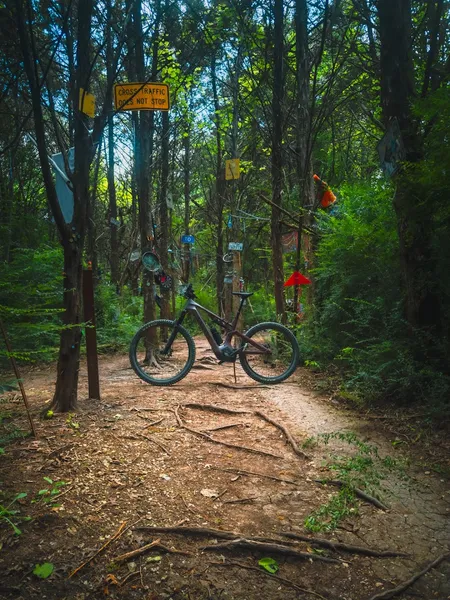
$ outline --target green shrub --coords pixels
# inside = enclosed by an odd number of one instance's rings
[[[62,253],[59,248],[45,247],[38,250],[15,249],[10,263],[0,263],[0,313],[7,329],[15,357],[21,361],[51,360],[56,358],[61,327],[62,297],[62,276],[63,264]],[[3,342],[0,342],[0,364],[6,367],[7,357]]]
[[[402,315],[403,304],[396,219],[392,206],[392,190],[389,184],[375,180],[371,185],[348,185],[340,188],[339,203],[330,215],[323,214],[317,226],[321,234],[317,250],[315,302],[304,325],[299,327],[298,336],[304,358],[322,363],[333,361],[340,366],[344,382],[342,391],[367,402],[385,399],[403,402],[418,400],[439,401],[450,389],[448,377],[440,372],[438,361],[418,362],[416,350],[421,346],[420,333],[412,334]]]
[[[131,339],[142,323],[143,300],[142,296],[133,296],[130,289],[126,287],[123,288],[121,295],[117,294],[115,286],[107,282],[102,282],[97,287],[95,293],[95,305],[97,336],[98,349],[102,352],[109,351],[123,350],[128,348]]]

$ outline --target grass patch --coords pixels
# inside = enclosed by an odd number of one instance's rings
[[[403,462],[388,456],[381,458],[377,448],[362,441],[352,432],[334,432],[320,435],[315,438],[308,438],[305,443],[309,447],[322,444],[326,445],[332,440],[342,441],[348,445],[350,451],[350,455],[343,455],[331,454],[325,465],[329,472],[329,476],[323,479],[340,480],[343,484],[339,490],[331,496],[330,500],[306,517],[304,525],[310,532],[331,531],[337,528],[343,519],[358,515],[358,503],[355,493],[356,487],[381,500],[382,483],[389,473],[394,470],[400,473],[402,477],[406,477]]]

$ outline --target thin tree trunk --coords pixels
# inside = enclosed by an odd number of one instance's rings
[[[309,105],[310,100],[309,85],[308,34],[307,24],[308,20],[308,10],[306,0],[296,0],[295,7],[296,51],[297,113],[297,124],[296,131],[297,135],[296,164],[297,181],[299,196],[299,205],[305,209],[299,220],[296,259],[295,269],[300,272],[301,266],[301,257],[302,245],[304,250],[309,247],[309,238],[303,245],[303,225],[311,225],[308,210],[312,208],[314,196],[311,160],[311,152],[309,146],[309,141],[312,137],[309,128],[311,123]],[[294,287],[294,308],[297,312],[299,297],[299,285]],[[311,268],[311,257],[308,255],[308,264]]]
[[[109,208],[110,252],[111,282],[118,287],[120,277],[119,272],[119,254],[117,230],[117,207],[114,166],[114,120],[112,114],[113,110],[112,85],[115,74],[113,70],[113,54],[111,33],[112,29],[112,11],[111,0],[107,0],[106,9],[106,57],[107,79],[107,89],[108,93],[107,97],[108,125],[108,146],[107,169]]]
[[[167,198],[169,178],[169,113],[165,111],[162,115],[162,140],[161,159],[162,163],[161,176],[160,203],[160,233],[159,248],[161,264],[165,273],[169,274],[168,246],[169,244],[169,214],[167,204]],[[171,309],[170,308],[170,290],[161,287],[161,317],[166,319],[170,318]]]
[[[216,154],[217,152],[216,167],[215,198],[216,218],[216,283],[218,310],[218,314],[223,314],[224,306],[224,273],[223,250],[224,237],[223,218],[225,183],[223,163],[223,156],[222,139],[220,126],[219,103],[217,85],[216,58],[214,54],[211,63],[211,72],[213,93],[214,109],[215,113],[214,118],[216,133]]]
[[[281,206],[282,202],[283,170],[283,159],[282,136],[284,90],[283,67],[283,0],[274,0],[274,48],[273,81],[272,115],[273,119],[272,148],[272,200],[275,205]],[[282,245],[281,210],[272,204],[271,219],[271,236],[275,302],[277,315],[284,321],[285,315],[283,288],[284,281]]]
[[[186,130],[183,138],[184,154],[183,176],[184,178],[184,231],[185,235],[189,235],[190,217],[190,133],[189,116],[187,116]],[[190,275],[190,245],[185,243],[183,251],[183,282],[188,284]]]

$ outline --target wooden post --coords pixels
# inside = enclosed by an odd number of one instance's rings
[[[27,413],[31,429],[34,437],[37,437],[37,433],[31,416],[30,409],[28,401],[26,394],[14,356],[12,354],[12,350],[7,334],[6,330],[0,317],[0,327],[2,332],[9,357],[20,389]]]
[[[89,398],[100,400],[100,393],[97,346],[95,320],[93,279],[92,266],[90,265],[88,269],[83,271],[83,295],[84,317],[85,321],[88,325],[85,329],[87,361]]]

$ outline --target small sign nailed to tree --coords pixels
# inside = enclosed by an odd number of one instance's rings
[[[226,160],[225,179],[228,180],[235,180],[240,178],[240,159],[236,159]]]
[[[239,252],[243,251],[243,243],[241,242],[229,242],[228,247],[229,250],[232,251],[239,251]]]
[[[195,237],[192,235],[185,234],[187,235],[181,235],[181,243],[186,244],[194,244],[195,242]]]
[[[169,85],[161,83],[124,83],[124,84],[114,84],[114,101],[116,110],[159,110],[168,111],[170,107],[169,98]]]

